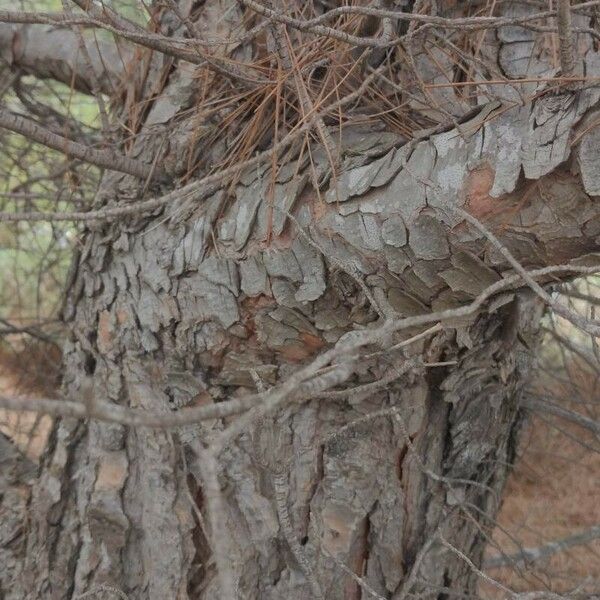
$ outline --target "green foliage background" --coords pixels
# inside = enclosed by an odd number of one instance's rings
[[[54,319],[60,306],[63,284],[74,246],[78,243],[78,225],[71,223],[0,223],[0,319],[8,319],[15,325],[43,324]],[[91,205],[101,173],[96,167],[79,163],[60,153],[29,141],[22,136],[0,129],[0,211],[54,211],[84,209]],[[0,61],[0,106],[38,121],[38,117],[10,84],[11,78],[18,79],[18,88],[25,91],[24,97],[43,111],[55,112],[81,136],[78,140],[95,145],[101,141],[100,114],[96,98],[76,92],[65,85],[51,80],[40,80],[14,70]],[[11,0],[0,0],[0,9],[46,12],[80,11],[76,4],[68,0],[22,0],[16,4]],[[123,16],[142,24],[148,21],[147,6],[134,0],[106,1]],[[105,31],[85,29],[81,34],[109,41],[113,35]],[[68,132],[60,130],[60,119],[53,119],[59,124],[53,130],[69,137]],[[104,97],[105,105],[109,106],[109,99]]]
[[[73,248],[77,241],[77,225],[71,223],[24,222],[0,224],[0,317],[20,327],[33,324],[43,326],[55,318],[60,304],[63,285]],[[83,208],[91,203],[100,174],[96,168],[75,163],[62,154],[30,141],[17,134],[0,129],[0,210],[10,212],[71,210],[75,207]],[[31,106],[54,114],[55,132],[60,133],[61,116],[66,123],[73,123],[84,139],[94,140],[100,128],[98,106],[95,98],[72,91],[69,87],[54,81],[37,79],[11,70],[8,65],[0,64],[0,81],[18,80],[19,94],[10,86],[0,100],[2,107],[36,120],[40,117],[32,113]],[[40,0],[18,3],[1,0],[0,9],[40,11],[59,11],[63,9],[61,0]]]

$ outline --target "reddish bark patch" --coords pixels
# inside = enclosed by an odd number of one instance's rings
[[[119,308],[117,308],[115,312],[118,325],[122,326],[126,324],[127,323],[129,318],[129,314],[126,310]]]
[[[329,207],[322,198],[318,198],[315,193],[313,199],[311,206],[311,210],[314,220],[317,221],[321,220],[328,212]]]
[[[466,210],[475,217],[483,220],[487,217],[502,211],[502,198],[492,198],[490,194],[494,181],[495,175],[495,171],[489,164],[485,163],[472,171],[467,175],[466,191],[467,199]]]
[[[111,456],[101,459],[99,466],[95,487],[97,491],[102,490],[121,489],[125,481],[128,472],[127,465],[127,461],[120,455]]]
[[[254,297],[248,297],[241,301],[240,305],[241,321],[247,332],[249,339],[255,337],[256,333],[255,314],[261,310],[275,305],[273,298],[261,294],[261,295]]]
[[[300,334],[300,338],[304,343],[305,346],[313,353],[319,350],[324,347],[325,343],[321,338],[315,335],[308,333],[304,332]]]
[[[106,352],[112,349],[114,332],[111,315],[108,311],[103,311],[99,314],[97,331],[98,339],[98,347],[102,352]]]
[[[190,404],[192,406],[203,406],[213,404],[213,399],[209,392],[205,391],[202,391],[193,398]]]
[[[281,348],[280,351],[282,356],[287,360],[291,362],[301,362],[311,357],[319,350],[324,347],[325,342],[319,337],[307,332],[301,332],[299,335],[299,339],[298,343],[290,344]]]
[[[292,231],[292,226],[290,228],[289,219],[280,235],[273,240],[276,242],[276,247],[280,249],[287,249],[291,248],[296,235],[296,231]]]

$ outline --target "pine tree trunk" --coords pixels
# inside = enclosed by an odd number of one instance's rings
[[[519,393],[527,375],[542,309],[539,301],[522,290],[497,296],[485,310],[461,321],[445,321],[439,330],[401,351],[371,348],[374,357],[361,359],[347,385],[357,386],[390,380],[385,386],[294,403],[259,421],[223,451],[219,481],[227,510],[217,532],[206,530],[206,508],[195,447],[225,425],[217,420],[174,432],[63,420],[56,427],[30,507],[32,516],[20,591],[9,597],[72,598],[106,583],[133,598],[220,598],[210,540],[226,538],[239,598],[367,598],[352,574],[359,576],[382,597],[401,598],[408,585],[431,596],[475,592],[477,575],[449,544],[478,564],[493,523],[520,426]],[[448,213],[430,201],[427,207],[410,165],[420,168],[439,137],[416,145],[407,163],[380,186],[340,203],[323,203],[310,188],[283,182],[277,193],[297,193],[291,208],[296,217],[273,222],[276,235],[265,243],[268,203],[255,190],[269,175],[244,181],[226,204],[222,191],[184,213],[176,206],[146,221],[119,222],[87,233],[66,311],[74,333],[65,356],[65,391],[70,398],[99,398],[136,408],[162,412],[240,396],[274,385],[349,331],[382,323],[378,313],[398,317],[461,304],[501,277],[506,265],[483,237],[462,222],[447,227]],[[593,204],[576,177],[557,170],[541,180],[547,191],[529,193],[529,204],[514,221],[506,222],[519,194],[502,196],[503,211],[487,219],[519,259],[532,266],[580,255],[597,247],[587,236],[569,240],[565,220],[593,229]],[[484,203],[481,180],[491,182],[491,166],[468,171],[461,140],[455,168],[464,167],[464,180],[477,189],[464,199],[473,213]],[[568,202],[557,202],[553,212],[542,213],[541,206],[551,193],[558,201],[564,188],[572,191]],[[434,181],[444,169],[440,152],[425,176]],[[524,212],[538,215],[524,237]],[[383,172],[371,157],[362,170]],[[396,342],[424,330],[414,328],[397,337]],[[340,186],[356,177],[351,169],[344,173]],[[257,217],[250,220],[248,206],[256,201]]]
[[[519,319],[524,332],[535,328],[540,311],[528,298],[523,305],[515,304],[503,315],[484,316],[462,333],[471,338],[470,348],[459,349],[451,332],[441,332],[423,346],[427,361],[459,361],[448,367],[415,368],[380,391],[336,399],[315,400],[280,411],[226,451],[220,480],[228,511],[219,531],[205,531],[200,516],[205,510],[198,467],[185,449],[218,425],[195,426],[178,434],[62,421],[57,428],[45,462],[42,483],[32,503],[38,517],[32,524],[27,552],[28,562],[17,597],[66,599],[107,584],[124,591],[130,598],[220,598],[208,539],[230,538],[231,564],[240,598],[369,598],[347,571],[358,575],[383,598],[402,598],[407,585],[431,598],[445,592],[475,594],[478,578],[462,559],[442,545],[440,535],[478,565],[497,511],[523,417],[517,408],[520,388],[530,363],[531,354],[504,330],[509,319]],[[132,353],[110,367],[110,373],[98,362],[93,378],[106,384],[109,377],[132,406],[170,409],[167,358],[157,354],[143,358]],[[204,376],[208,394],[225,394],[232,387],[253,385],[243,365],[248,356],[241,353],[240,363],[226,375]],[[390,356],[367,367],[357,381],[375,381],[401,365],[399,356]],[[79,375],[92,358],[79,350],[69,355]],[[285,361],[254,366],[259,373],[272,374],[290,364]],[[99,332],[99,338],[119,338],[117,330]]]
[[[405,598],[409,591],[426,598],[450,598],[476,594],[477,576],[460,552],[478,567],[500,503],[523,419],[518,402],[535,353],[542,304],[533,294],[509,286],[472,315],[443,323],[409,346],[389,348],[435,324],[399,331],[387,345],[368,346],[346,381],[333,390],[282,406],[243,431],[221,454],[218,479],[225,506],[218,530],[211,529],[200,461],[202,445],[236,417],[165,430],[61,419],[56,423],[30,502],[26,541],[16,549],[12,583],[2,583],[5,599],[73,599],[92,590],[116,599],[119,589],[132,600],[227,599],[219,589],[213,546],[225,540],[237,597],[243,600]],[[144,215],[91,225],[85,231],[63,313],[72,333],[65,352],[64,395],[85,402],[96,398],[127,407],[166,412],[248,395],[275,385],[351,331],[377,327],[387,320],[463,306],[511,271],[504,256],[454,209],[458,206],[484,222],[527,269],[549,265],[596,252],[599,217],[592,195],[594,162],[581,149],[571,159],[568,137],[598,99],[597,91],[588,89],[541,97],[535,104],[513,107],[484,125],[476,120],[409,144],[396,134],[367,127],[344,128],[339,169],[334,177],[326,151],[314,143],[310,156],[291,155],[275,176],[267,164],[244,172],[234,186]],[[167,173],[180,173],[196,127],[193,120],[170,120],[186,105],[184,68],[172,71],[163,95],[150,109],[131,154],[150,165],[159,151]],[[97,207],[120,205],[142,196],[144,185],[128,175],[106,174]],[[161,64],[149,66],[158,80]],[[156,92],[148,83],[146,97]]]

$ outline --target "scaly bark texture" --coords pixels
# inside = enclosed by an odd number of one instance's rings
[[[533,102],[510,106],[517,93],[504,88],[505,104],[485,121],[461,119],[465,106],[453,90],[432,91],[462,124],[411,143],[385,128],[348,126],[340,133],[340,171],[334,176],[322,146],[291,156],[275,175],[267,164],[243,173],[236,184],[197,202],[168,206],[153,215],[91,225],[86,231],[64,311],[73,333],[65,352],[65,392],[71,399],[97,397],[140,409],[167,411],[244,395],[275,384],[351,330],[373,326],[383,316],[414,315],[464,304],[510,271],[503,256],[453,210],[457,205],[483,221],[527,268],[583,257],[598,250],[600,211],[595,199],[598,167],[596,130],[586,128],[600,96],[595,88],[540,94]],[[411,590],[429,599],[475,593],[477,576],[443,539],[479,564],[498,507],[520,426],[519,395],[531,364],[542,305],[525,290],[511,290],[495,298],[473,318],[443,323],[443,328],[403,352],[377,349],[360,363],[350,385],[378,382],[413,359],[414,366],[381,390],[287,406],[256,424],[222,452],[219,476],[226,512],[218,532],[207,529],[205,499],[194,447],[224,426],[219,420],[170,432],[62,420],[56,425],[29,507],[28,537],[11,564],[12,582],[2,581],[3,598],[73,599],[104,584],[120,589],[131,599],[221,599],[210,543],[227,538],[237,597],[250,600],[322,598],[348,600],[378,596],[398,600]],[[185,65],[168,72],[157,58],[148,69],[167,86],[150,108],[132,155],[150,163],[160,147],[166,165],[180,165],[193,138],[193,123],[173,117],[189,106],[191,94]],[[526,75],[521,57],[533,47],[527,31],[505,29],[485,52],[497,51],[503,70]],[[144,185],[128,175],[105,174],[97,206],[110,206],[137,198]],[[598,55],[588,46],[585,57],[588,73],[595,73]],[[424,80],[433,63],[424,52],[417,57]],[[148,78],[144,90],[149,98],[155,91]],[[542,59],[529,61],[543,74]]]

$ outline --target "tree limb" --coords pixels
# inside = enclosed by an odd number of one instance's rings
[[[87,62],[78,50],[78,41],[77,32],[68,27],[48,25],[20,25],[0,22],[0,55],[9,65],[42,79],[53,79],[74,87],[78,92],[91,93],[93,87]],[[88,39],[85,41],[91,64],[101,92],[111,94],[120,81],[124,71],[125,63],[130,57],[127,49],[117,49],[116,45]]]
[[[250,88],[270,83],[267,79],[255,77],[249,69],[250,65],[239,66],[233,61],[210,55],[201,48],[199,44],[184,38],[175,38],[152,33],[121,19],[114,25],[115,19],[110,20],[101,12],[93,11],[92,16],[80,15],[73,16],[62,13],[45,13],[13,11],[0,11],[0,23],[56,25],[62,27],[78,25],[101,28],[133,43],[200,66],[206,67]]]

